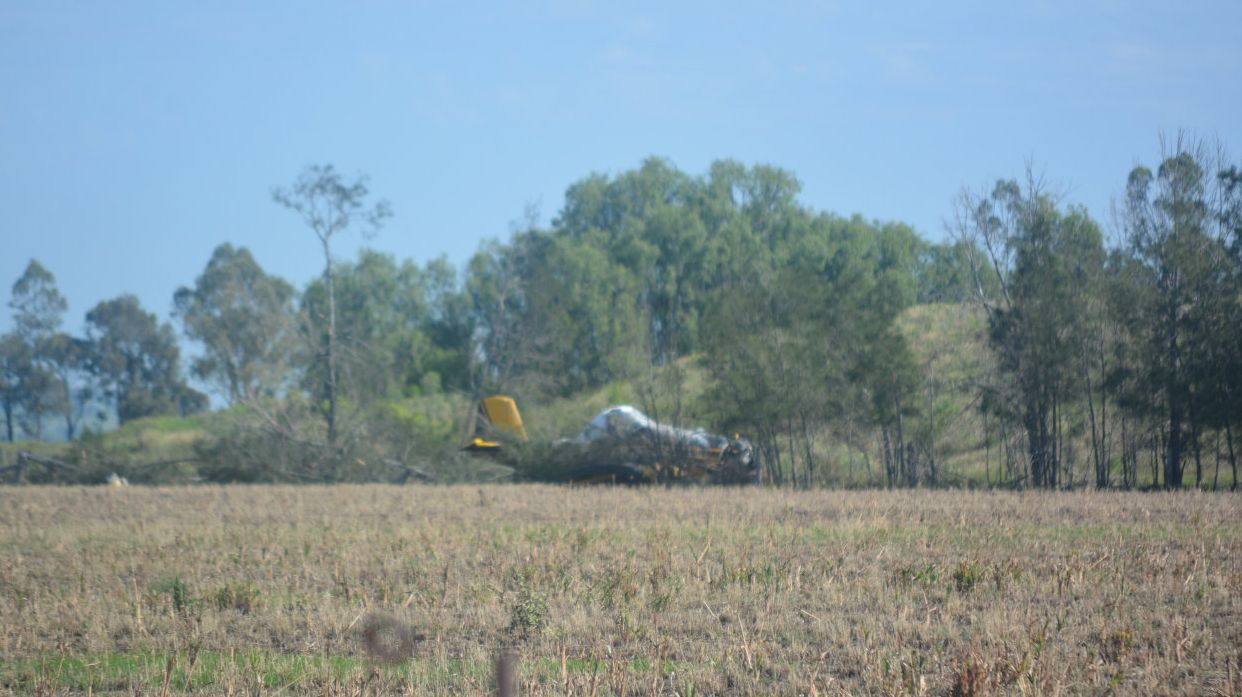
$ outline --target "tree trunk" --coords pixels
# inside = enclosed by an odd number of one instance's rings
[[[903,425],[903,421],[900,406],[898,403],[896,427],[897,425],[895,455],[897,460],[898,474],[903,486],[908,487],[912,485],[911,476],[906,450],[906,442],[904,438]]]
[[[1226,438],[1230,463],[1231,467],[1232,477],[1231,490],[1236,490],[1238,486],[1238,479],[1237,460],[1234,448],[1231,426],[1229,420],[1226,420]]]
[[[1012,456],[1009,450],[1007,436],[1007,426],[1004,419],[998,419],[999,425],[997,475],[996,479],[998,483],[1002,483],[1009,477],[1013,477],[1013,471]]]
[[[1127,428],[1127,420],[1123,411],[1121,418],[1121,452],[1122,467],[1123,487],[1128,490],[1134,488],[1134,484],[1136,477],[1136,468],[1131,469],[1132,437]]]
[[[1111,439],[1109,435],[1107,417],[1108,412],[1107,407],[1107,390],[1102,387],[1100,394],[1100,430],[1102,457],[1105,481],[1111,486]]]
[[[1097,421],[1093,394],[1088,368],[1085,372],[1085,383],[1088,406],[1088,416],[1091,438],[1092,455],[1095,474],[1095,484],[1098,489],[1108,488],[1107,473],[1102,466],[1101,440],[1097,433]]]
[[[1180,369],[1180,354],[1178,346],[1178,310],[1180,303],[1171,301],[1165,315],[1169,330],[1167,350],[1168,372],[1166,377],[1165,394],[1168,410],[1168,437],[1165,450],[1164,473],[1164,487],[1169,490],[1180,489],[1182,484],[1182,457],[1183,453],[1182,432],[1184,415],[1183,384],[1179,381]],[[1176,291],[1179,285],[1175,274],[1171,282],[1171,287]],[[1174,292],[1173,297],[1178,295]]]
[[[813,448],[813,444],[805,411],[799,414],[801,435],[803,441],[804,455],[806,463],[808,486],[813,486],[816,482],[816,475]]]
[[[1215,468],[1212,485],[1212,491],[1216,491],[1218,486],[1219,473],[1220,469],[1221,453],[1220,444],[1221,434],[1218,428],[1216,435],[1214,446],[1215,464]]]
[[[982,415],[983,423],[984,438],[985,450],[985,481],[988,486],[991,487],[990,466],[990,431],[989,433],[987,414],[984,410]]]
[[[1202,488],[1202,470],[1201,455],[1200,430],[1198,422],[1193,416],[1192,410],[1191,429],[1191,445],[1195,462],[1195,470],[1196,474],[1195,483],[1195,488]]]
[[[1047,412],[1046,407],[1041,400],[1029,399],[1024,418],[1024,425],[1027,435],[1031,481],[1033,486],[1042,488],[1048,485],[1048,472],[1049,462]]]
[[[891,489],[895,483],[895,474],[893,462],[891,441],[888,426],[886,425],[881,427],[881,450],[885,472],[886,486]]]
[[[328,402],[325,416],[327,432],[327,439],[329,446],[335,446],[337,437],[337,385],[335,359],[336,313],[334,287],[334,270],[330,250],[329,240],[325,236],[323,243],[325,258],[325,281],[328,297],[328,325],[325,350],[326,371],[325,382],[325,396]]]
[[[1165,451],[1164,474],[1164,488],[1171,490],[1180,489],[1182,485],[1182,453],[1183,447],[1182,438],[1183,418],[1182,407],[1178,398],[1172,397],[1169,416],[1169,426]]]
[[[1151,442],[1152,446],[1151,451],[1150,465],[1153,481],[1153,488],[1161,486],[1161,476],[1162,452],[1167,452],[1167,443],[1164,432],[1161,431],[1151,436]]]
[[[845,441],[847,452],[847,486],[852,487],[854,480],[855,465],[853,449],[854,427],[854,422],[852,418],[847,417],[847,433]]]
[[[1054,393],[1052,400],[1052,433],[1051,437],[1052,443],[1052,458],[1050,470],[1050,488],[1054,489],[1060,486],[1062,465],[1061,413],[1058,396]]]

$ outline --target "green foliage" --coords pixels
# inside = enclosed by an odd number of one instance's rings
[[[519,577],[516,581],[517,588],[513,602],[510,608],[510,619],[509,631],[527,637],[540,633],[548,622],[548,608],[547,599],[545,595],[535,590],[534,586],[527,578]]]
[[[192,360],[191,371],[195,376],[216,386],[232,403],[275,394],[284,386],[294,341],[293,288],[285,280],[267,275],[257,264],[247,249],[224,244],[216,248],[204,271],[197,279],[193,288],[179,287],[174,297],[174,314],[181,322],[187,336],[203,345],[206,353]]]
[[[198,601],[192,594],[190,587],[183,579],[175,575],[169,575],[157,579],[153,584],[151,590],[155,593],[166,597],[174,612],[180,614],[188,612]]]
[[[1025,429],[1032,484],[1042,487],[1057,487],[1061,469],[1056,442],[1056,409],[1077,399],[1085,388],[1081,361],[1100,319],[1091,312],[1098,307],[1081,299],[1099,294],[1098,284],[1103,276],[1104,253],[1100,229],[1081,209],[1058,210],[1053,201],[1032,185],[1025,194],[1015,181],[1000,181],[987,201],[981,202],[981,215],[1005,221],[996,232],[982,233],[985,245],[1003,245],[1013,253],[1013,265],[1003,273],[1004,301],[989,307],[991,344],[997,355],[1003,376],[985,405]]]
[[[56,287],[55,276],[36,260],[32,259],[21,277],[14,283],[11,299],[8,303],[13,312],[16,329],[22,336],[37,337],[45,337],[58,330],[62,322],[63,315],[67,308],[67,302]]]
[[[77,467],[73,473],[47,472],[57,480],[85,484],[103,484],[111,473],[115,473],[133,484],[180,484],[196,481],[199,475],[193,449],[204,436],[215,416],[202,414],[188,417],[165,416],[134,419],[109,432],[86,431],[74,442],[49,452],[49,456],[63,460]]]
[[[234,610],[242,614],[248,614],[255,610],[259,607],[260,592],[257,586],[249,582],[241,581],[233,583],[226,583],[212,594],[210,598],[212,604],[216,609],[225,610]]]
[[[58,379],[58,369],[63,359],[59,329],[68,304],[57,288],[54,276],[36,260],[31,259],[22,276],[13,285],[11,298],[8,304],[13,313],[14,329],[0,340],[0,400],[3,404],[8,440],[13,441],[13,423],[15,415],[24,432],[36,438],[43,438],[44,420],[48,414],[63,413],[69,408],[70,393]]]
[[[320,411],[324,420],[326,442],[335,448],[339,434],[338,425],[338,330],[334,262],[331,245],[335,237],[357,227],[373,233],[392,215],[389,204],[384,199],[372,204],[367,201],[370,195],[366,176],[360,176],[350,183],[330,165],[312,165],[305,168],[290,189],[273,189],[272,200],[298,215],[320,242],[324,257],[323,279],[327,301],[325,311],[308,315],[307,354],[315,357],[312,363],[319,370],[314,385],[322,402]]]
[[[1134,415],[1154,421],[1161,433],[1164,487],[1182,488],[1187,450],[1194,449],[1197,462],[1200,435],[1205,426],[1231,432],[1238,423],[1237,395],[1242,394],[1242,361],[1239,357],[1237,327],[1242,326],[1242,314],[1238,303],[1242,265],[1238,244],[1237,170],[1215,162],[1205,145],[1178,137],[1155,172],[1140,166],[1129,174],[1122,217],[1127,243],[1115,258],[1117,287],[1113,306],[1123,337],[1118,347],[1120,358],[1109,377],[1121,401]]]
[[[180,352],[171,326],[166,323],[160,324],[155,316],[142,310],[135,296],[124,295],[116,299],[99,303],[87,314],[88,334],[91,343],[90,370],[102,388],[102,394],[113,401],[120,423],[143,417],[162,414],[192,413],[206,407],[206,398],[188,386],[180,372]]]
[[[531,362],[548,382],[551,393],[565,396],[619,379],[629,378],[636,372],[646,350],[646,336],[641,311],[634,299],[638,294],[638,286],[626,268],[612,263],[600,249],[600,239],[578,239],[563,237],[550,243],[527,292],[531,309],[528,318],[534,329],[535,355]]]
[[[6,440],[12,443],[15,439],[15,417],[20,415],[25,393],[24,385],[31,361],[29,352],[25,344],[14,331],[0,336],[0,406],[3,410],[5,422]]]
[[[420,266],[409,261],[399,263],[390,255],[363,249],[356,262],[335,265],[334,274],[338,351],[343,393],[358,401],[391,398],[444,389],[463,389],[468,383],[468,354],[472,323],[464,308],[464,297],[458,289],[457,275],[442,258]],[[329,312],[325,280],[317,279],[309,285],[301,300],[304,318],[325,317]],[[323,381],[323,364],[310,362],[303,382],[309,386]]]
[[[593,174],[569,185],[562,210],[546,225],[530,210],[508,240],[485,243],[460,273],[443,258],[420,264],[366,248],[348,262],[333,257],[332,240],[349,230],[374,231],[392,214],[385,202],[371,203],[366,177],[348,179],[329,166],[312,166],[273,198],[299,216],[324,249],[324,273],[301,290],[263,272],[246,249],[221,244],[193,285],[177,290],[174,315],[204,350],[190,370],[228,399],[231,409],[205,425],[147,420],[202,409],[205,399],[185,384],[173,331],[127,296],[99,304],[88,313],[85,339],[59,331],[65,304],[49,271],[33,260],[13,288],[14,330],[0,337],[0,403],[7,438],[39,437],[54,416],[72,440],[93,414],[114,410],[123,428],[114,436],[87,435],[60,457],[82,465],[80,475],[35,474],[49,481],[93,481],[115,471],[133,481],[396,481],[426,471],[451,480],[501,477],[512,467],[518,478],[554,478],[559,454],[546,443],[576,433],[595,412],[613,403],[633,403],[660,421],[746,435],[756,444],[772,481],[795,486],[985,484],[1076,486],[1090,479],[1075,464],[1090,461],[1098,487],[1145,482],[1177,487],[1193,455],[1196,485],[1206,485],[1207,454],[1236,472],[1236,432],[1242,428],[1242,350],[1236,336],[1242,308],[1242,174],[1180,139],[1154,170],[1138,167],[1130,174],[1121,211],[1122,245],[1109,251],[1088,211],[1059,202],[1033,176],[960,197],[954,239],[931,244],[906,225],[812,211],[799,204],[799,180],[780,168],[722,160],[697,177],[658,157],[616,174]],[[502,461],[469,460],[457,453],[463,416],[479,396],[508,393],[520,402],[533,443],[509,449]],[[178,461],[157,474],[141,469],[144,461]],[[1138,473],[1140,450],[1161,469]]]
[[[987,568],[977,560],[966,560],[959,563],[951,575],[954,589],[960,593],[967,593],[971,591],[981,582],[985,579]]]

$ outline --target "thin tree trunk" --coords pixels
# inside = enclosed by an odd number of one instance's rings
[[[1105,480],[1108,485],[1111,486],[1111,439],[1108,430],[1107,411],[1107,389],[1100,389],[1100,423],[1102,456]]]
[[[1168,409],[1168,437],[1165,444],[1164,485],[1166,489],[1180,489],[1182,484],[1182,457],[1183,453],[1182,430],[1185,416],[1182,395],[1182,386],[1176,382],[1180,362],[1175,329],[1170,335],[1168,349],[1169,373],[1166,383],[1165,393]],[[1170,325],[1175,327],[1176,314],[1174,311]]]
[[[765,456],[769,463],[768,469],[772,483],[776,485],[782,485],[785,479],[784,465],[777,435],[772,426],[768,425],[761,429],[762,440],[765,444]]]
[[[998,444],[1002,451],[998,453],[998,480],[1003,481],[1014,476],[1012,462],[1012,458],[1008,448],[1007,435],[1007,427],[1005,419],[998,419],[1000,431],[1000,436]]]
[[[901,413],[900,405],[898,405],[897,412],[897,430],[896,437],[897,441],[895,450],[897,459],[898,473],[903,486],[910,487],[910,474],[907,461],[904,435],[903,428],[903,421]]]
[[[985,482],[989,487],[991,486],[990,469],[990,434],[988,428],[987,412],[982,410],[983,430],[985,449]]]
[[[1195,463],[1196,478],[1195,483],[1195,488],[1202,488],[1202,469],[1201,456],[1200,429],[1199,424],[1192,411],[1191,429],[1192,447]]]
[[[881,427],[881,448],[884,464],[886,483],[887,488],[895,487],[895,472],[894,461],[892,455],[892,444],[888,426],[886,425]]]
[[[1214,446],[1215,464],[1215,468],[1212,485],[1212,491],[1217,491],[1220,467],[1221,455],[1220,443],[1221,435],[1220,430],[1217,428]]]
[[[1046,444],[1046,425],[1042,406],[1033,399],[1029,399],[1025,417],[1025,431],[1026,429],[1031,481],[1032,485],[1038,487],[1043,487],[1045,483],[1047,456],[1045,448]]]
[[[1165,488],[1172,490],[1181,488],[1182,453],[1183,449],[1182,437],[1183,415],[1179,400],[1175,400],[1171,406],[1169,417],[1169,426],[1165,450],[1166,454],[1165,462],[1164,481]]]
[[[855,464],[852,443],[854,436],[854,422],[852,418],[847,417],[847,433],[845,441],[847,452],[847,486],[852,487],[854,480]]]
[[[1121,416],[1120,429],[1121,427],[1122,469],[1123,487],[1128,490],[1133,488],[1134,477],[1132,476],[1130,464],[1131,460],[1130,456],[1131,450],[1131,437],[1127,430],[1127,420],[1124,411]]]
[[[1162,451],[1163,449],[1163,435],[1153,433],[1149,431],[1145,436],[1146,440],[1140,442],[1147,447],[1148,463],[1151,479],[1150,486],[1155,489],[1161,485],[1161,480],[1160,475],[1163,459]],[[1149,423],[1148,428],[1152,428]]]
[[[800,423],[807,471],[808,487],[815,485],[815,465],[813,451],[813,445],[807,420],[805,410],[800,415]]]
[[[1097,421],[1091,384],[1089,368],[1085,372],[1085,383],[1088,406],[1088,418],[1090,430],[1093,462],[1095,473],[1095,484],[1098,489],[1107,488],[1107,474],[1103,471],[1102,464],[1101,440],[1097,433]]]
[[[1238,481],[1237,460],[1233,443],[1233,439],[1230,421],[1226,418],[1226,439],[1227,443],[1232,475],[1231,490],[1236,490],[1238,486]]]
[[[1063,456],[1061,438],[1061,413],[1059,395],[1054,393],[1052,400],[1052,451],[1051,484],[1050,488],[1057,489],[1061,483],[1062,479]]]
[[[328,407],[326,415],[327,441],[330,446],[335,446],[337,435],[337,387],[335,359],[336,319],[336,312],[334,288],[334,270],[330,250],[329,240],[325,237],[322,242],[325,255],[325,279],[328,295],[328,327],[326,339],[326,398],[328,402]]]
[[[1100,400],[1100,431],[1102,460],[1106,485],[1111,486],[1111,439],[1109,435],[1107,415],[1108,414],[1107,401],[1108,391],[1103,383],[1107,372],[1106,359],[1103,342],[1099,342],[1099,360],[1101,380],[1101,388],[1099,392]]]
[[[798,455],[798,449],[794,431],[792,418],[785,418],[785,436],[788,446],[787,450],[790,454],[790,462],[793,473],[792,479],[794,489],[799,488]],[[805,462],[802,474],[802,488],[805,488]]]

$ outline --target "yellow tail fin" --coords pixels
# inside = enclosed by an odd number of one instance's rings
[[[467,434],[468,442],[462,447],[467,450],[482,451],[495,451],[502,447],[500,443],[488,438],[489,431],[500,431],[523,442],[527,441],[528,437],[515,402],[511,397],[497,395],[480,399],[473,415]]]

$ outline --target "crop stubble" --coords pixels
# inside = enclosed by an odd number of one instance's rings
[[[503,648],[515,651],[522,694],[778,694],[1199,693],[1242,694],[1242,512],[1237,495],[906,491],[848,492],[681,488],[577,488],[526,486],[364,486],[0,489],[0,689],[15,692],[279,692],[283,694],[479,694],[491,689],[491,661]]]

